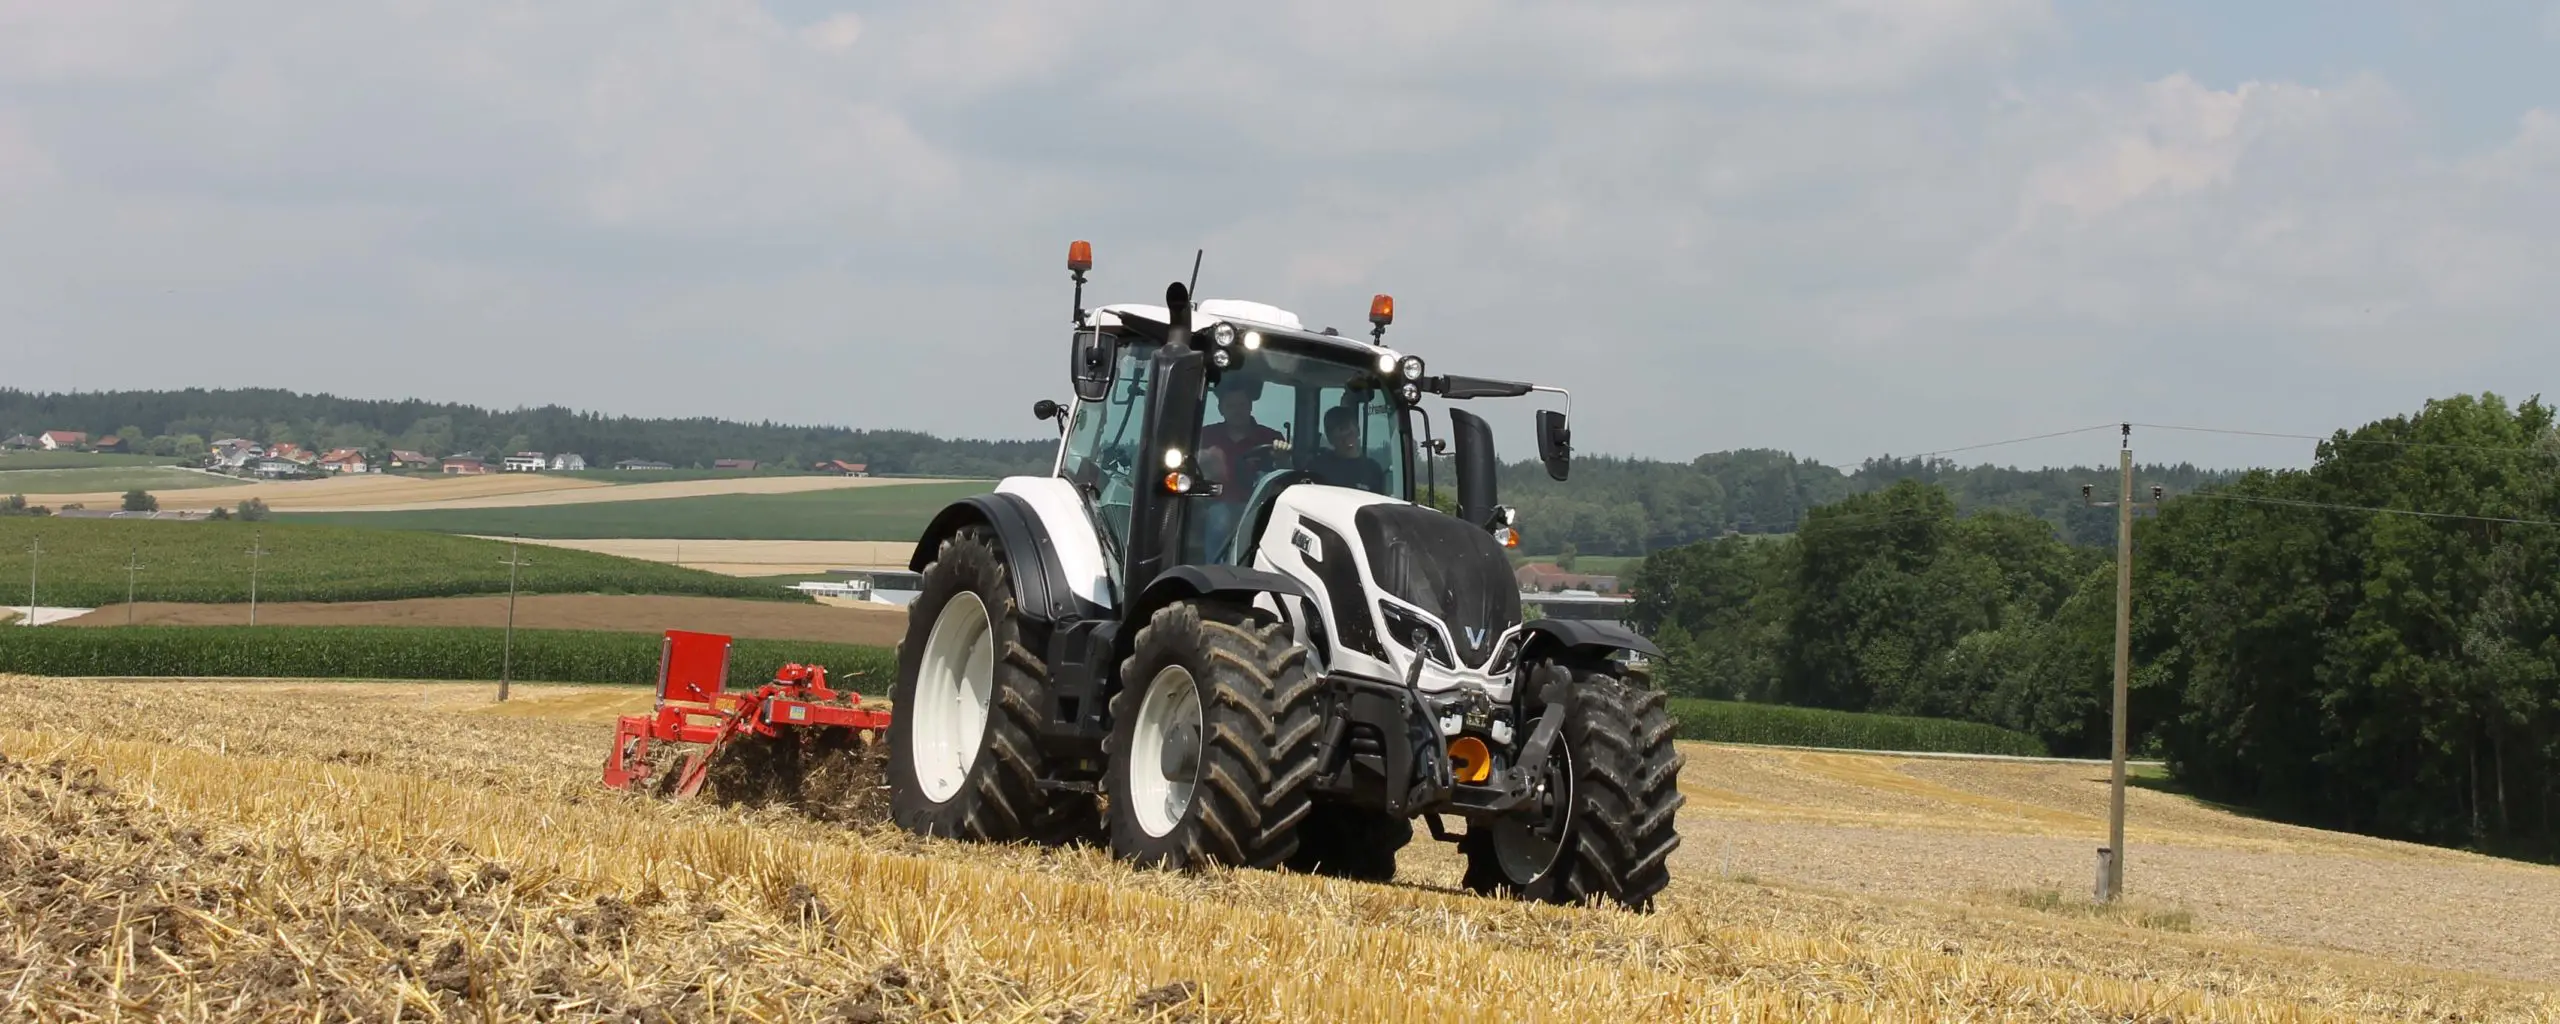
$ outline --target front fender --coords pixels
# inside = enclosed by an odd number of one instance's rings
[[[944,508],[922,534],[911,557],[910,571],[922,572],[937,555],[942,542],[965,527],[982,524],[993,530],[1002,546],[1019,614],[1040,623],[1098,617],[1102,612],[1078,596],[1038,515],[1024,499],[1012,494],[992,493],[961,499]]]
[[[1523,626],[1525,640],[1521,657],[1525,661],[1550,653],[1576,652],[1602,657],[1612,651],[1630,651],[1656,660],[1662,656],[1659,648],[1649,640],[1622,624],[1606,621],[1550,618],[1531,621]]]

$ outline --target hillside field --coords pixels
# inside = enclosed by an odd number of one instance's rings
[[[251,547],[267,552],[258,561],[258,597],[268,601],[353,601],[500,593],[508,590],[507,543],[443,535],[286,523],[144,521],[0,517],[0,580],[23,589],[32,571],[39,605],[92,607],[126,599],[129,560],[138,564],[133,591],[139,600],[190,603],[246,602],[250,595]],[[562,549],[529,549],[517,585],[527,593],[635,593],[802,600],[794,593],[753,581],[650,562]],[[17,589],[8,596],[22,602],[25,590]],[[30,550],[40,541],[41,559]]]
[[[93,468],[120,469],[143,468],[176,465],[184,460],[171,457],[63,451],[26,450],[22,451],[0,451],[0,473],[24,470],[88,469]]]
[[[1426,838],[1408,848],[1393,885],[1255,872],[1130,871],[1097,849],[969,846],[765,808],[612,796],[596,780],[614,715],[646,707],[639,689],[527,686],[501,706],[481,686],[405,683],[160,683],[144,687],[10,676],[26,710],[0,738],[0,850],[55,851],[55,858],[0,856],[0,898],[25,911],[0,920],[0,948],[43,952],[0,961],[0,1015],[41,1019],[309,1015],[526,1020],[576,1014],[641,1019],[1232,1021],[1376,1020],[2113,1021],[2540,1020],[2560,1011],[2548,923],[2560,908],[2560,870],[2263,823],[2163,793],[2136,792],[2132,904],[2100,911],[2081,898],[2104,801],[2088,766],[1936,761],[1688,745],[1675,880],[1655,914],[1533,906],[1457,892],[1458,859]]]
[[[291,520],[383,529],[567,539],[641,538],[830,541],[913,541],[939,510],[953,500],[990,491],[993,482],[868,483],[881,484],[787,493],[714,495],[630,501],[593,501],[571,506],[294,514]]]
[[[35,495],[119,492],[136,488],[154,492],[174,491],[234,485],[238,482],[209,473],[170,466],[143,465],[87,468],[45,469],[8,469],[0,463],[0,495]]]

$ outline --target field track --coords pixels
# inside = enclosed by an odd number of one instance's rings
[[[685,596],[554,594],[519,596],[515,621],[519,629],[605,630],[656,633],[670,628],[719,633],[745,638],[792,639],[893,647],[905,633],[906,617],[902,610],[864,608]],[[498,595],[385,601],[331,602],[260,602],[257,621],[262,625],[386,626],[503,626],[506,621],[506,597]],[[142,602],[132,608],[135,625],[238,625],[248,623],[247,606]],[[77,627],[109,627],[127,624],[127,607],[115,604],[59,624]]]
[[[1427,839],[1410,848],[1397,885],[1374,886],[1269,874],[1128,872],[1097,851],[960,846],[774,812],[607,797],[593,780],[612,715],[646,702],[637,689],[527,686],[506,706],[452,684],[102,682],[1,679],[26,710],[0,738],[0,849],[61,849],[78,872],[69,891],[1,856],[0,898],[61,911],[9,917],[0,932],[28,957],[0,961],[0,1014],[231,1005],[409,1007],[408,1017],[463,1016],[465,995],[515,1020],[565,1000],[618,1013],[704,1000],[769,1018],[1143,1020],[1197,998],[1213,1020],[2540,1020],[2560,1012],[2547,928],[2560,871],[2255,822],[2161,793],[2136,793],[2135,913],[2091,916],[1974,887],[2039,885],[2025,848],[2052,843],[2076,852],[2051,883],[2079,892],[2100,790],[2085,766],[1964,763],[1690,745],[1677,880],[1655,915],[1533,907],[1451,893],[1458,861]],[[2198,857],[2215,857],[2225,902],[2191,901]],[[2317,939],[2295,921],[2350,916],[2357,934]],[[2466,966],[2541,979],[2510,980],[2419,965]],[[2494,904],[2448,906],[2493,886]]]
[[[597,539],[538,539],[527,537],[523,542],[677,565],[735,576],[750,577],[819,573],[841,568],[906,570],[914,546],[911,542],[891,541],[690,540],[601,538]]]
[[[627,501],[729,494],[775,494],[946,481],[818,476],[771,476],[625,483],[541,473],[493,474],[463,477],[370,474],[314,480],[247,483],[173,491],[159,495],[163,511],[229,507],[254,496],[276,511],[317,512],[395,511],[521,507]],[[122,499],[121,491],[67,494],[27,494],[29,502],[52,506],[79,503],[92,507],[112,507]]]

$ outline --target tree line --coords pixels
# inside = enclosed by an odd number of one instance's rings
[[[367,400],[272,389],[188,389],[183,390],[43,393],[0,388],[0,436],[54,429],[121,435],[135,452],[189,457],[202,455],[211,441],[237,436],[268,444],[289,442],[315,449],[410,450],[436,458],[468,451],[491,457],[519,451],[575,452],[600,469],[623,459],[643,459],[681,466],[706,466],[718,459],[745,459],[804,468],[823,459],[865,463],[873,473],[993,477],[1045,468],[1056,448],[1052,440],[949,440],[918,432],[692,418],[664,419],[612,416],[554,406],[509,410],[418,400]]]
[[[2333,434],[2307,470],[2251,471],[2190,490],[2162,471],[2138,474],[2139,485],[2165,484],[2169,497],[2136,523],[2130,728],[2136,748],[2164,757],[2177,780],[2200,795],[2327,827],[2549,857],[2560,852],[2560,443],[2551,406],[2482,395],[2435,400],[2420,411]],[[2060,754],[2102,756],[2109,746],[2116,576],[2111,549],[2071,543],[2034,511],[1995,506],[1967,512],[1948,483],[1908,479],[1811,508],[1792,537],[1729,536],[1654,553],[1633,573],[1634,619],[1667,653],[1657,677],[1679,694],[1968,719],[2032,732]],[[2056,481],[2057,500],[2077,505],[2082,481],[2111,490],[2112,470]]]

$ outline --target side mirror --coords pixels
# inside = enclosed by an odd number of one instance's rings
[[[1060,429],[1063,433],[1065,427],[1064,421],[1066,409],[1054,400],[1042,399],[1035,402],[1033,410],[1035,418],[1044,421],[1056,420],[1060,422]]]
[[[1536,415],[1536,441],[1540,458],[1552,480],[1563,481],[1568,478],[1572,454],[1571,435],[1567,414],[1552,410],[1541,410]]]
[[[1107,397],[1113,377],[1112,367],[1115,345],[1112,337],[1098,330],[1087,329],[1075,332],[1071,345],[1070,377],[1076,396],[1084,401],[1102,401]]]

